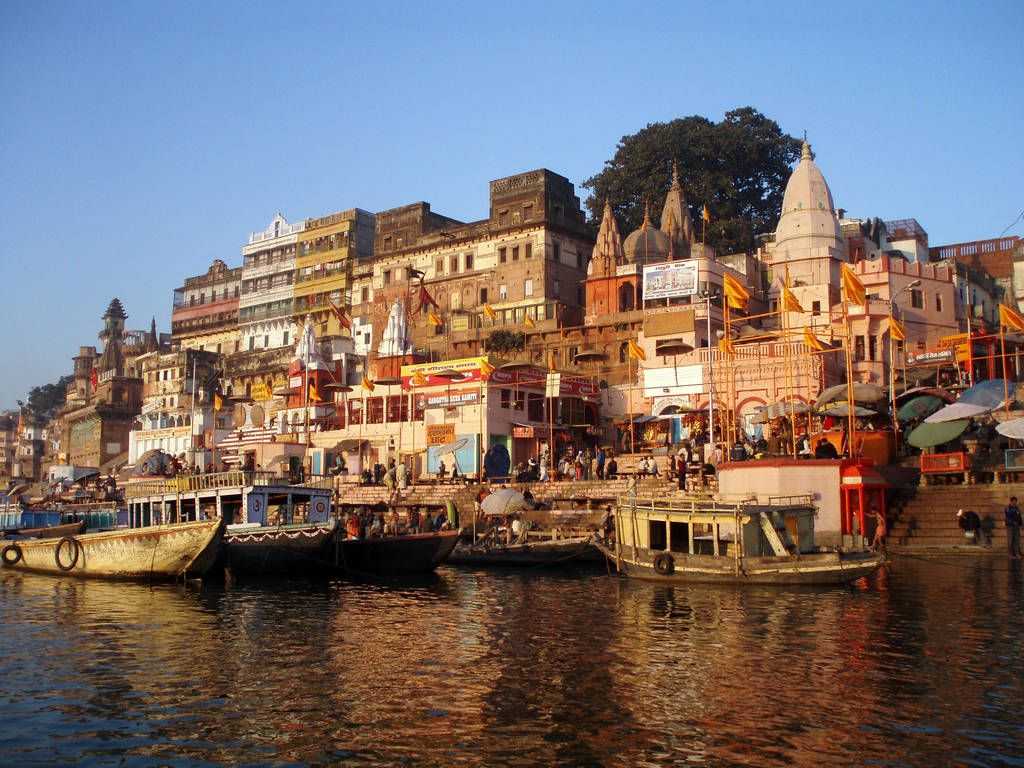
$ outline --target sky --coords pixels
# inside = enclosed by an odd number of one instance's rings
[[[122,298],[131,328],[169,328],[173,289],[220,258],[235,267],[248,233],[266,227],[277,210],[293,221],[359,206],[372,212],[425,199],[435,210],[467,221],[487,216],[488,180],[544,166],[580,184],[613,155],[618,139],[655,122],[696,114],[719,120],[728,109],[753,105],[794,136],[806,131],[837,203],[853,216],[914,217],[926,228],[933,245],[998,236],[1024,210],[1024,2],[920,3],[533,3],[443,3],[19,2],[0,0],[0,214],[4,218],[0,244],[0,334],[7,354],[0,375],[0,407],[11,407],[31,388],[67,373],[80,345],[96,345],[101,316],[113,295]],[[1024,237],[1024,221],[1008,231]]]

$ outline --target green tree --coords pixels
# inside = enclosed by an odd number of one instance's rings
[[[757,234],[773,231],[780,211],[785,184],[800,153],[801,140],[783,133],[777,123],[750,106],[729,111],[718,124],[700,116],[690,116],[663,123],[654,123],[620,140],[615,153],[601,171],[582,184],[592,192],[586,202],[592,223],[599,222],[605,199],[609,199],[624,235],[641,226],[645,200],[650,201],[652,218],[656,224],[671,181],[672,162],[677,160],[698,241],[702,231],[701,211],[706,202],[711,215],[705,240],[721,254],[754,249]]]
[[[484,347],[486,351],[501,355],[508,355],[520,352],[525,348],[526,338],[524,333],[500,329],[494,331],[488,335],[484,342]]]
[[[73,376],[67,375],[62,377],[56,382],[33,387],[29,390],[27,401],[18,400],[19,407],[26,407],[37,420],[45,422],[53,418],[57,412],[65,403],[67,386],[73,381]]]

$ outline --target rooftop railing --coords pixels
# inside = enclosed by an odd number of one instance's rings
[[[242,487],[289,486],[329,490],[333,488],[333,477],[324,475],[306,475],[283,472],[232,470],[232,471],[202,474],[180,474],[175,477],[147,479],[129,482],[124,495],[129,499]]]

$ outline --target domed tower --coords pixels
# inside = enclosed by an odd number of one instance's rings
[[[105,326],[98,336],[104,344],[104,349],[97,366],[100,373],[114,370],[114,375],[121,376],[124,372],[123,336],[125,321],[128,316],[118,298],[114,297],[102,317]]]
[[[685,193],[680,182],[677,163],[673,160],[673,173],[671,186],[667,194],[661,217],[660,228],[662,232],[668,236],[670,245],[670,257],[674,259],[682,259],[689,258],[691,254],[691,245],[694,240],[693,226],[686,200]]]
[[[592,255],[587,267],[587,277],[603,277],[615,274],[616,267],[625,260],[622,239],[610,203],[606,198],[604,206],[603,214]]]
[[[641,226],[627,237],[623,246],[625,261],[639,266],[667,261],[669,255],[670,247],[668,235],[653,226],[650,219],[649,205],[645,205],[645,214]]]
[[[781,215],[776,231],[775,242],[777,247],[782,247],[794,240],[800,240],[800,247],[807,247],[812,241],[816,246],[842,248],[843,241],[840,226],[829,187],[822,173],[816,164],[809,143],[804,141],[800,160],[789,179],[785,189]]]

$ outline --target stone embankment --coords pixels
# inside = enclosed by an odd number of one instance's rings
[[[1012,495],[1024,500],[1024,484],[998,484],[994,485],[964,485],[924,486],[905,491],[906,495],[896,507],[896,519],[889,533],[889,546],[892,551],[921,552],[956,551],[966,553],[989,553],[1006,554],[1007,543],[1003,511]],[[968,543],[958,525],[957,514],[958,509],[974,510],[981,519],[983,527],[991,532],[991,550]]]

